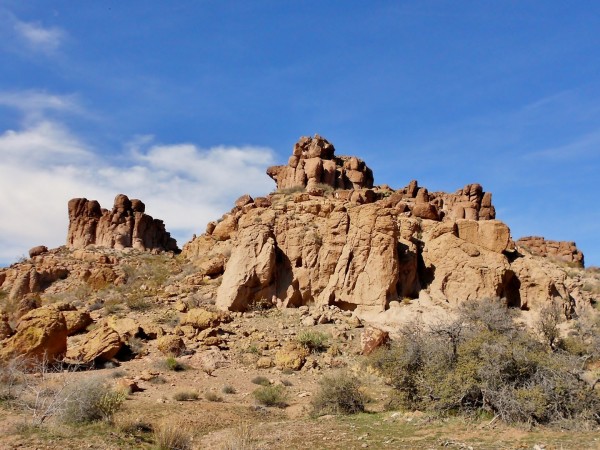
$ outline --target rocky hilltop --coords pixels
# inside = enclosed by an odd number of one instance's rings
[[[334,145],[317,135],[313,138],[304,137],[295,145],[287,166],[272,166],[266,171],[277,183],[277,190],[267,196],[254,199],[247,195],[240,197],[233,208],[218,221],[209,224],[205,233],[183,246],[183,255],[194,262],[202,273],[210,277],[223,277],[216,295],[216,305],[223,310],[243,311],[258,303],[276,304],[281,306],[330,305],[353,311],[360,316],[381,313],[397,318],[398,304],[404,299],[417,299],[441,303],[493,297],[503,298],[508,305],[523,309],[536,308],[549,301],[558,301],[568,316],[574,311],[575,298],[564,271],[515,243],[506,224],[496,219],[491,195],[478,184],[470,184],[452,193],[430,192],[413,180],[406,187],[394,190],[388,186],[373,186],[372,172],[363,161],[355,157],[336,157]]]
[[[444,312],[467,300],[499,298],[509,307],[537,310],[551,301],[559,304],[566,318],[573,317],[578,306],[591,304],[590,290],[555,261],[583,267],[583,254],[572,244],[529,237],[514,242],[507,224],[497,220],[491,194],[474,182],[452,193],[430,192],[413,180],[401,189],[373,185],[373,174],[364,161],[354,157],[336,156],[334,145],[318,135],[299,139],[286,166],[269,167],[266,173],[274,179],[278,189],[263,197],[241,196],[219,221],[208,223],[205,233],[189,241],[176,261],[177,246],[162,221],[145,214],[144,203],[118,194],[111,210],[102,209],[97,201],[81,198],[68,201],[69,226],[66,247],[50,250],[41,245],[30,250],[30,259],[0,270],[0,291],[4,311],[0,321],[0,339],[4,338],[0,358],[49,351],[59,360],[67,351],[67,338],[89,324],[89,310],[105,305],[105,289],[131,286],[120,302],[134,302],[155,295],[153,302],[187,301],[197,295],[220,310],[239,312],[268,307],[345,311],[357,320],[367,320],[392,330],[428,311]],[[153,269],[156,273],[169,272],[165,267],[186,267],[172,285],[164,285],[166,277],[151,288],[144,277],[134,275],[137,267],[145,265],[146,254],[164,254],[163,267]],[[50,308],[47,299],[70,294],[89,301],[81,310],[69,303]],[[82,357],[71,349],[72,358],[94,361],[99,355]],[[52,333],[60,337],[61,346],[50,345]],[[330,315],[320,313],[311,319],[316,323]],[[41,334],[33,336],[29,330],[38,328]],[[119,343],[119,337],[103,337]],[[75,327],[67,318],[83,325]]]

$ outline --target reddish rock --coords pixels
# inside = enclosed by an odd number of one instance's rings
[[[575,242],[546,240],[542,237],[532,236],[520,238],[516,243],[516,245],[530,252],[534,255],[552,259],[579,267],[584,267],[584,255],[577,247]]]
[[[68,248],[84,248],[89,245],[120,249],[131,247],[141,250],[179,251],[175,241],[165,229],[163,222],[144,213],[145,205],[138,199],[131,200],[126,196],[120,193],[115,199],[112,211],[102,210],[98,202],[94,200],[90,201],[84,198],[71,199],[68,204],[69,224],[67,243]]]
[[[47,252],[48,252],[48,248],[46,246],[40,245],[41,246],[36,246],[32,248],[29,250],[29,254],[30,258],[32,258],[36,256],[38,256]]]
[[[389,334],[386,332],[376,328],[372,327],[368,327],[363,330],[360,340],[361,344],[361,353],[364,355],[368,355],[378,348],[382,346],[387,344],[389,340]]]

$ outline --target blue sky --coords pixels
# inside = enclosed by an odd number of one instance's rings
[[[376,183],[400,188],[413,178],[431,190],[453,191],[474,181],[493,193],[498,217],[510,226],[514,238],[538,234],[554,240],[575,240],[585,254],[587,265],[600,265],[600,210],[598,206],[600,153],[600,4],[596,2],[522,1],[169,1],[111,1],[93,2],[0,0],[0,242],[0,264],[9,264],[35,245],[61,246],[66,236],[66,203],[72,197],[96,198],[107,208],[118,192],[145,200],[149,214],[163,219],[181,245],[232,206],[233,199],[246,192],[256,195],[271,191],[275,185],[264,173],[267,165],[285,162],[299,136],[319,133],[333,142],[339,154],[356,154],[373,167]]]

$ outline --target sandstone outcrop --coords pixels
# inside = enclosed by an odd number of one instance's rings
[[[61,360],[67,349],[67,326],[62,313],[53,307],[41,307],[33,310],[19,319],[14,334],[3,342],[0,351],[0,361],[7,361],[17,357],[23,358],[27,364],[34,365],[41,362],[52,363]]]
[[[126,195],[120,194],[115,197],[114,205],[111,211],[102,209],[97,201],[83,198],[77,198],[70,200],[68,204],[69,224],[67,243],[68,248],[84,248],[90,245],[119,249],[132,248],[140,250],[179,251],[175,241],[166,230],[163,222],[146,214],[144,203],[136,199],[130,200]]]
[[[298,187],[305,188],[315,188],[319,185],[324,185],[336,189],[356,189],[369,188],[373,186],[373,174],[363,161],[355,157],[335,156],[335,149],[333,145],[318,135],[312,137],[303,137],[295,144],[292,155],[289,160],[287,165],[268,167],[267,174],[276,181],[278,189],[294,188]]]
[[[532,236],[521,238],[515,242],[518,246],[530,252],[534,255],[554,259],[568,264],[572,264],[577,267],[584,267],[584,255],[577,247],[575,242],[546,240],[542,237]]]
[[[222,310],[245,311],[256,303],[281,306],[332,305],[362,315],[388,309],[391,303],[407,298],[417,299],[424,293],[435,302],[456,304],[466,300],[487,297],[501,297],[511,306],[524,308],[539,307],[539,301],[532,300],[533,290],[544,300],[558,299],[568,306],[571,300],[563,280],[558,276],[545,276],[538,263],[517,253],[508,226],[496,219],[491,193],[485,192],[480,184],[470,184],[453,193],[430,192],[413,180],[397,191],[387,186],[373,186],[371,171],[356,158],[336,159],[333,145],[319,136],[301,139],[296,145],[288,165],[269,168],[268,173],[276,182],[279,189],[259,203],[247,194],[239,198],[230,212],[208,227],[206,234],[196,238],[184,246],[184,255],[215,277],[223,275],[216,297],[216,306]],[[363,177],[351,173],[354,184],[341,183],[348,169],[362,171]],[[218,255],[218,262],[213,271],[209,261]]]

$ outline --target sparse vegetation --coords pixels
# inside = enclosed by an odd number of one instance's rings
[[[327,347],[328,339],[329,339],[327,335],[323,333],[316,331],[304,331],[297,335],[297,342],[299,343],[311,352],[315,353],[324,351]]]
[[[281,188],[276,190],[275,193],[280,194],[286,195],[290,195],[296,193],[304,192],[305,191],[305,187],[301,185],[291,187],[287,188]]]
[[[564,351],[551,350],[528,332],[505,320],[496,324],[492,319],[506,309],[498,303],[484,302],[479,310],[471,305],[470,312],[457,319],[427,327],[418,324],[405,330],[403,338],[390,348],[378,351],[371,358],[371,363],[389,382],[396,392],[389,406],[430,411],[444,415],[459,413],[468,414],[486,412],[509,423],[549,424],[571,420],[583,424],[587,422],[600,423],[600,396],[581,378],[582,364],[580,359]],[[556,341],[546,337],[546,344]]]
[[[171,356],[169,357],[168,357],[164,360],[164,364],[165,368],[171,371],[180,372],[178,371],[183,371],[186,369],[185,365],[178,361],[175,357]]]
[[[234,394],[236,393],[236,389],[233,386],[229,385],[225,385],[224,387],[223,385],[222,392],[225,394]]]
[[[154,428],[154,439],[158,450],[192,450],[192,433],[180,423],[173,421],[174,422],[162,423],[155,427]]]
[[[199,396],[198,392],[191,390],[189,390],[185,389],[187,390],[182,390],[178,391],[173,395],[173,399],[177,401],[187,401],[198,400]]]
[[[83,423],[101,420],[111,421],[114,415],[121,407],[127,396],[125,392],[117,391],[111,388],[105,379],[96,376],[84,378],[68,386],[60,395],[64,396],[64,409],[60,412],[60,417],[63,422],[70,423]]]
[[[357,378],[345,372],[340,372],[331,376],[324,376],[319,383],[319,389],[312,401],[313,413],[317,415],[328,414],[353,414],[365,411],[365,406],[366,396],[361,390],[361,384]]]
[[[268,378],[267,378],[263,376],[255,376],[251,381],[252,383],[263,386],[267,386],[271,384]]]
[[[205,394],[205,398],[207,401],[214,402],[222,402],[223,400],[223,398],[216,393],[212,391],[207,391]]]
[[[267,386],[262,386],[253,391],[253,395],[256,400],[261,404],[266,406],[277,407],[283,407],[287,406],[287,393],[284,386],[280,385],[269,385]]]

